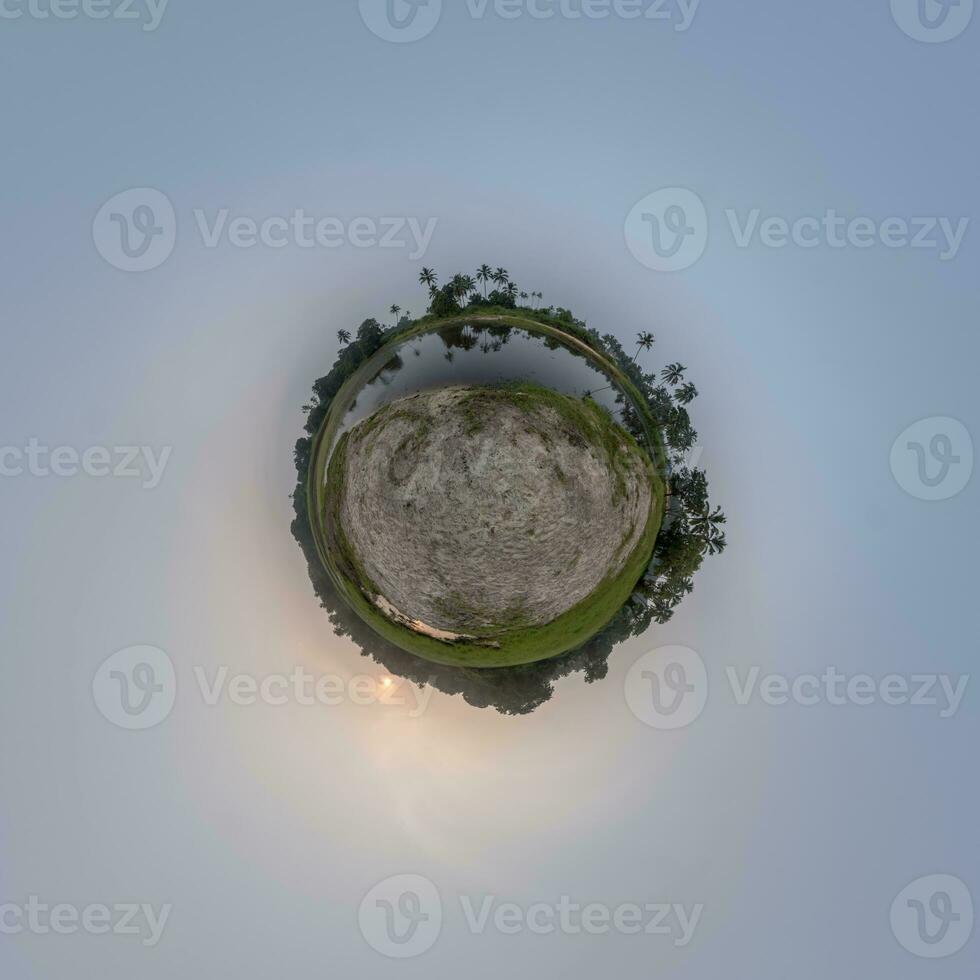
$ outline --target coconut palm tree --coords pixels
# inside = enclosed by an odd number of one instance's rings
[[[611,384],[598,389],[586,390],[583,394],[583,398],[590,398],[594,395],[603,391],[610,390],[614,387]]]
[[[713,528],[703,540],[704,546],[709,555],[715,555],[720,554],[727,548],[727,541],[724,533],[717,528]]]
[[[419,282],[429,287],[430,293],[434,292],[438,281],[436,273],[431,268],[423,267],[423,268],[419,276]]]
[[[341,344],[349,344],[352,338],[351,334],[348,330],[342,329],[337,332],[338,338]]]
[[[529,298],[529,294],[526,292],[522,291],[521,293],[520,291],[520,298],[525,301]]]
[[[722,525],[727,523],[726,515],[722,511],[720,507],[715,507],[714,511],[711,511],[709,506],[705,506],[692,517],[691,525],[696,530],[704,531],[710,526]]]
[[[507,285],[510,280],[508,272],[501,267],[498,267],[492,275],[492,280],[499,288]]]
[[[687,368],[681,364],[676,362],[666,366],[661,373],[661,377],[665,383],[674,386],[678,385],[683,379]]]
[[[456,274],[452,279],[450,283],[454,295],[461,305],[466,305],[462,302],[475,288],[475,283],[472,277],[462,274]]]
[[[512,282],[508,282],[504,291],[507,296],[512,300],[516,298],[518,294],[518,288],[516,284]]]
[[[531,294],[539,301],[543,300],[543,293],[539,291]],[[537,303],[534,308],[536,309],[538,308]]]
[[[715,507],[714,511],[710,510],[710,505],[706,503],[700,510],[690,515],[690,526],[693,532],[700,538],[705,541],[709,540],[712,536],[722,534],[722,526],[727,523],[727,519],[720,507]]]
[[[395,326],[397,326],[399,321],[398,315],[401,311],[401,307],[394,303],[390,308],[390,312],[395,319]]]
[[[670,580],[667,584],[665,590],[666,595],[671,604],[675,606],[681,602],[683,598],[693,592],[693,581],[690,579],[683,579],[679,580]]]
[[[477,280],[483,283],[484,293],[484,299],[487,295],[487,283],[493,279],[493,272],[490,266],[486,264],[482,264],[477,272],[476,277]]]
[[[637,350],[632,361],[635,363],[640,351],[645,350],[649,351],[653,346],[655,342],[655,336],[649,332],[641,332],[637,334]]]
[[[675,397],[678,403],[682,405],[686,405],[693,401],[699,394],[698,390],[693,383],[686,383],[677,389],[675,393]]]

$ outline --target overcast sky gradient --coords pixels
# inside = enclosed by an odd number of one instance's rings
[[[980,901],[976,829],[977,690],[969,688],[953,718],[930,706],[735,703],[725,668],[781,673],[970,674],[976,659],[977,479],[950,500],[917,500],[892,476],[892,442],[917,419],[952,417],[979,434],[977,230],[970,225],[954,258],[913,247],[737,247],[725,210],[794,219],[834,210],[851,218],[976,217],[978,24],[946,43],[918,43],[899,28],[887,3],[702,2],[686,31],[665,20],[472,17],[464,3],[448,2],[436,29],[415,43],[389,43],[368,30],[355,2],[171,1],[155,31],[128,20],[0,19],[1,445],[173,447],[160,485],[145,490],[138,479],[0,477],[0,786],[0,902],[173,904],[161,941],[150,949],[130,935],[0,935],[0,973],[13,980],[55,977],[675,977],[967,979],[977,946],[932,962],[904,950],[888,925],[891,902],[913,879],[939,872],[958,876]],[[572,675],[534,715],[512,719],[436,692],[419,718],[408,706],[205,705],[193,670],[381,676],[379,668],[332,634],[290,533],[293,448],[312,381],[334,362],[337,333],[396,304],[420,314],[426,301],[415,279],[423,262],[446,274],[504,264],[518,282],[626,341],[647,328],[659,339],[646,364],[682,360],[702,393],[693,409],[714,496],[729,514],[729,551],[708,563],[673,622],[617,649],[601,683]],[[666,936],[470,933],[459,897],[505,901],[704,905],[692,942],[681,948]],[[405,248],[206,245],[193,213],[240,215],[438,219],[424,259]],[[633,715],[623,694],[628,670],[642,653],[670,643],[693,648],[706,663],[711,691],[703,715],[683,729],[660,732]],[[443,897],[443,933],[427,953],[400,961],[381,956],[358,928],[358,904],[376,883],[400,873],[426,876]],[[164,649],[176,667],[175,710],[152,730],[125,731],[104,718],[92,697],[93,676],[110,654],[139,643]],[[704,202],[710,231],[701,260],[676,273],[649,270],[628,251],[623,222],[637,201],[663,187],[688,187]],[[139,273],[118,270],[95,248],[92,223],[105,201],[134,186],[160,190],[176,209],[176,248],[159,267]]]

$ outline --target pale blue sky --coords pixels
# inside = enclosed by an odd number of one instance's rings
[[[144,491],[137,480],[19,476],[0,478],[1,709],[0,901],[173,903],[168,926],[154,949],[122,936],[0,935],[0,972],[13,978],[314,975],[365,976],[720,977],[934,976],[966,980],[978,943],[932,965],[901,948],[888,926],[891,901],[913,878],[942,871],[960,877],[980,902],[976,822],[977,691],[970,686],[952,719],[926,707],[735,704],[725,668],[781,673],[970,674],[980,639],[974,613],[977,480],[949,501],[920,501],[899,487],[888,464],[894,439],[915,420],[948,415],[979,435],[977,239],[972,219],[955,259],[941,261],[935,249],[736,248],[724,211],[794,219],[835,209],[848,217],[974,219],[977,209],[977,23],[946,44],[917,43],[897,27],[888,4],[701,3],[686,32],[660,21],[472,18],[465,4],[447,2],[437,29],[414,44],[389,44],[368,31],[354,3],[171,0],[155,32],[129,20],[0,20],[3,152],[0,156],[2,445],[174,447],[160,486]],[[377,673],[348,642],[332,636],[290,532],[293,448],[311,382],[334,361],[337,331],[398,304],[422,313],[421,264],[449,273],[489,262],[625,342],[645,328],[659,336],[650,364],[681,359],[702,393],[693,410],[714,495],[729,514],[728,553],[707,565],[675,620],[614,653],[607,679],[589,686],[573,674],[539,712],[514,720],[436,693],[420,718],[386,706],[204,705],[193,671]],[[493,894],[505,902],[704,903],[694,940],[681,949],[662,937],[469,934],[457,897]],[[241,215],[438,219],[425,260],[410,261],[404,249],[205,246],[193,215]],[[172,716],[151,731],[123,732],[95,710],[92,675],[111,653],[138,643],[162,647],[177,667],[178,697]],[[669,643],[692,647],[706,662],[712,692],[702,717],[680,732],[657,732],[632,715],[622,693],[629,668],[643,652]],[[358,932],[358,903],[380,879],[420,873],[438,885],[446,908],[440,941],[417,959],[385,960]],[[711,227],[704,257],[684,271],[657,273],[636,262],[624,243],[624,219],[641,197],[677,185],[698,193]],[[93,220],[106,200],[131,187],[155,187],[174,203],[177,246],[161,266],[138,274],[112,268],[93,245]]]

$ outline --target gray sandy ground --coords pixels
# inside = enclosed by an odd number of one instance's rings
[[[468,386],[454,386],[409,396],[384,407],[351,431],[347,447],[340,516],[348,544],[379,593],[404,616],[436,629],[471,635],[548,623],[593,592],[607,576],[620,570],[642,534],[652,501],[648,471],[636,446],[615,435],[608,447],[532,391],[506,395]]]

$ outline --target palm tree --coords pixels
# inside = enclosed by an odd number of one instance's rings
[[[590,390],[586,390],[583,394],[583,398],[591,398],[595,394],[599,393],[603,391],[610,390],[614,387],[612,384],[603,387],[598,389]]]
[[[727,520],[720,507],[716,507],[713,511],[708,503],[702,509],[691,515],[691,530],[700,538],[703,545],[710,555],[717,555],[724,551],[728,543],[725,539],[725,534],[723,527]]]
[[[487,283],[493,279],[493,272],[490,266],[486,264],[482,264],[479,269],[476,275],[477,280],[483,283],[484,292],[484,296],[486,299],[487,291]]]
[[[632,361],[635,363],[641,349],[649,351],[655,343],[655,336],[649,332],[640,332],[637,336],[637,350]]]
[[[535,297],[538,301],[543,300],[543,293],[539,291],[531,294]],[[537,305],[535,305],[535,309],[538,309]]]
[[[493,282],[499,287],[506,286],[509,282],[509,275],[507,271],[501,267],[498,267],[492,275]]]
[[[683,598],[693,592],[693,581],[690,579],[682,579],[678,581],[674,580],[670,580],[665,587],[665,593],[669,601],[675,606],[681,602]]]
[[[524,291],[520,292],[520,298],[523,300],[527,300],[529,297],[528,293]]]
[[[682,364],[675,362],[664,368],[661,375],[665,383],[674,386],[678,385],[683,379],[687,368]]]
[[[512,282],[508,282],[504,291],[507,296],[512,300],[516,298],[518,294],[518,288],[516,284]]]
[[[724,533],[717,528],[713,528],[703,540],[704,546],[709,555],[716,555],[722,553],[727,546],[727,541]]]
[[[419,282],[429,287],[430,292],[434,292],[438,281],[435,272],[431,268],[423,267],[423,268],[419,276]]]
[[[691,527],[702,534],[708,527],[726,524],[727,520],[726,516],[722,511],[720,507],[716,507],[712,512],[707,505],[691,517]]]
[[[450,283],[454,295],[458,301],[461,301],[476,287],[472,277],[461,274],[455,274]]]
[[[683,405],[687,405],[697,397],[699,393],[697,387],[692,383],[686,383],[677,389],[675,393],[675,397],[679,404]]]
[[[394,303],[390,308],[390,312],[395,318],[395,326],[397,326],[399,321],[398,315],[401,311],[401,307]]]
[[[341,344],[349,344],[352,338],[351,334],[348,330],[342,329],[337,332],[338,338]]]

